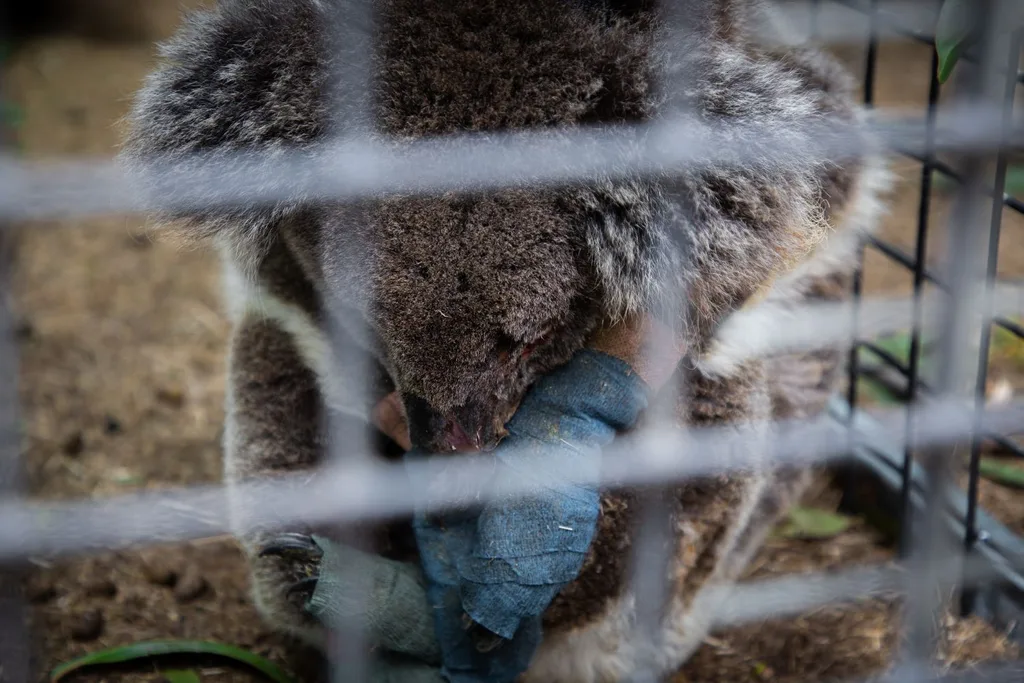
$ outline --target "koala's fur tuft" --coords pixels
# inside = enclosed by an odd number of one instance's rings
[[[655,311],[676,321],[693,351],[684,363],[695,368],[679,421],[699,425],[732,423],[755,429],[771,418],[812,416],[822,410],[842,368],[840,350],[749,360],[742,349],[764,316],[813,300],[838,301],[846,296],[858,237],[875,226],[888,179],[882,162],[869,155],[832,165],[808,161],[798,150],[793,154],[648,178],[604,178],[545,187],[517,185],[501,191],[382,196],[351,203],[307,201],[215,208],[184,206],[159,217],[190,238],[215,244],[224,257],[228,297],[234,319],[225,443],[228,482],[316,466],[329,445],[319,423],[328,413],[365,421],[371,404],[396,389],[405,402],[414,444],[449,451],[457,440],[492,445],[533,379],[570,359],[597,326],[632,312]],[[750,27],[767,16],[760,0],[689,0],[702,23],[686,42],[671,39],[651,0],[375,0],[373,133],[380,141],[539,128],[554,139],[583,125],[657,123],[684,104],[704,123],[734,123],[790,133],[797,148],[807,127],[826,119],[860,121],[851,77],[825,54],[806,46],[767,47],[756,40]],[[222,156],[239,151],[313,154],[332,128],[332,117],[357,117],[354,103],[332,93],[327,30],[347,0],[224,0],[214,9],[192,14],[137,97],[123,158],[130,166],[154,156],[186,163],[193,152]],[[667,672],[689,657],[707,629],[707,586],[734,579],[808,478],[805,472],[755,471],[678,487],[672,514],[677,536],[663,638],[653,649],[635,639],[625,571],[636,508],[631,491],[609,491],[603,497],[600,529],[580,578],[561,593],[546,615],[546,637],[526,678],[531,681],[585,683],[616,679],[642,661]],[[299,572],[293,564],[257,555],[273,530],[245,535],[259,607],[276,625],[316,642],[323,634],[283,589]],[[327,331],[337,313],[343,345],[372,352],[378,380],[367,396],[353,388],[367,379],[340,363]],[[395,557],[408,552],[400,525],[383,531],[378,549]],[[664,312],[665,294],[684,293],[683,307]]]

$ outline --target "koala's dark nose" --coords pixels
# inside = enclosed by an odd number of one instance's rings
[[[488,411],[475,404],[467,404],[447,413],[441,413],[435,410],[423,399],[413,396],[408,396],[404,399],[412,446],[434,452],[477,451],[494,444],[496,437],[493,421]]]

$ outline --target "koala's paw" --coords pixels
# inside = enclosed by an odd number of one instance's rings
[[[283,533],[278,535],[270,537],[267,541],[258,551],[257,556],[261,558],[276,556],[293,562],[298,573],[305,575],[287,586],[285,590],[287,596],[298,596],[307,602],[315,590],[319,577],[319,564],[323,554],[320,548],[309,535],[297,533]]]
[[[267,535],[250,547],[250,564],[253,581],[253,593],[256,604],[263,617],[273,626],[318,647],[322,647],[324,643],[324,628],[317,618],[308,612],[306,607],[317,586],[322,552],[310,536],[302,533],[279,533]]]

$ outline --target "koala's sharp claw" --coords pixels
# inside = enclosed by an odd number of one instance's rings
[[[273,538],[258,554],[262,558],[270,555],[281,555],[291,552],[305,553],[318,558],[322,555],[322,551],[312,538],[306,535],[297,533],[283,533]]]
[[[313,593],[319,580],[319,576],[312,576],[300,580],[290,585],[287,589],[287,594],[290,595],[298,593],[306,593],[311,596]]]
[[[271,536],[257,548],[257,555],[262,558],[273,556],[282,558],[274,561],[276,571],[281,572],[274,580],[273,590],[295,609],[299,607],[297,599],[307,604],[315,591],[319,578],[318,569],[324,553],[309,534],[286,532]]]

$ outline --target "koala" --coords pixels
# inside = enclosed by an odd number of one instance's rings
[[[326,419],[367,426],[372,405],[394,391],[402,398],[414,446],[438,453],[493,447],[532,381],[567,361],[599,326],[638,312],[659,311],[686,342],[675,417],[682,426],[749,425],[819,415],[841,378],[841,349],[750,358],[743,347],[758,331],[753,311],[781,314],[805,302],[843,300],[849,290],[859,242],[878,223],[888,178],[885,162],[866,145],[864,154],[832,163],[811,163],[795,155],[747,165],[709,165],[654,175],[614,176],[536,186],[523,183],[498,190],[455,189],[444,193],[389,193],[353,201],[295,201],[167,210],[154,216],[181,235],[217,250],[224,265],[226,302],[232,319],[224,447],[227,486],[317,468],[334,444]],[[458,134],[537,130],[554,137],[592,125],[653,123],[671,115],[682,99],[706,123],[748,123],[798,131],[825,118],[855,123],[864,119],[850,74],[823,52],[799,41],[765,42],[757,29],[772,16],[761,0],[691,0],[687,12],[701,22],[685,42],[677,38],[654,0],[374,0],[371,107],[373,136],[404,141]],[[809,481],[808,471],[767,467],[673,485],[669,495],[672,536],[667,592],[656,646],[638,632],[628,565],[641,494],[625,485],[604,491],[598,532],[580,576],[560,593],[544,615],[544,637],[524,682],[579,683],[619,680],[643,663],[663,674],[678,668],[702,642],[714,613],[707,588],[736,580],[768,532]],[[223,0],[214,8],[191,14],[136,97],[121,158],[130,167],[151,158],[185,162],[194,153],[313,150],[353,108],[335,88],[329,27],[350,0]],[[238,534],[251,563],[254,600],[267,620],[283,631],[322,647],[324,629],[301,609],[317,576],[315,555],[264,553],[283,539],[293,547],[310,529],[263,528]],[[407,519],[367,529],[368,545],[387,557],[415,558]],[[338,361],[367,353],[370,373]],[[661,303],[674,291],[680,304],[666,312]],[[686,79],[680,95],[671,89],[673,73]],[[396,458],[401,449],[381,447],[378,457]]]

